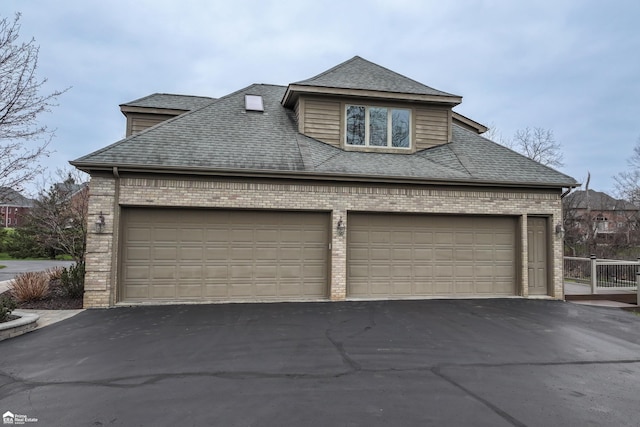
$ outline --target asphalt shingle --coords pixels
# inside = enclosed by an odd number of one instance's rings
[[[204,106],[216,100],[215,98],[196,96],[158,93],[155,93],[120,105],[122,106],[155,108],[172,109],[190,111]]]
[[[443,96],[458,96],[435,89],[357,56],[328,70],[314,77],[294,83],[296,85],[318,87],[349,89],[372,90],[397,93]]]
[[[293,112],[280,104],[287,87],[268,85],[253,85],[172,119],[76,160],[72,164],[87,169],[98,166],[143,167],[215,171],[250,171],[256,173],[268,171],[341,176],[365,176],[375,179],[402,178],[446,182],[569,187],[577,184],[573,178],[531,160],[509,149],[453,124],[453,139],[451,143],[420,151],[413,154],[373,153],[345,151],[299,133]],[[244,94],[262,95],[264,102],[265,112],[244,111]]]

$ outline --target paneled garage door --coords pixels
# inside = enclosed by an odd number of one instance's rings
[[[125,208],[122,212],[123,230],[121,247],[120,300],[129,302],[165,300],[176,301],[202,300],[253,301],[274,300],[279,301],[327,298],[329,218],[328,213],[296,213],[290,212]]]
[[[367,214],[360,213],[348,215],[348,296],[367,298],[398,298],[440,296],[499,296],[515,294],[515,242],[516,220],[511,217],[401,215],[387,214]]]

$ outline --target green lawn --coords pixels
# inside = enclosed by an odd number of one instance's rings
[[[32,258],[15,258],[11,257],[8,253],[4,252],[0,252],[0,261],[5,260],[48,260],[51,259],[46,257]],[[73,260],[72,256],[66,255],[60,255],[55,258],[57,260]]]

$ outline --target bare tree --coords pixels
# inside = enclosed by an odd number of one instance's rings
[[[640,138],[638,138],[632,154],[627,160],[628,170],[621,172],[614,176],[615,185],[618,196],[640,207]]]
[[[37,74],[39,47],[32,38],[29,42],[18,42],[20,27],[20,16],[18,12],[12,21],[6,17],[0,20],[0,187],[19,189],[22,184],[34,178],[40,171],[36,160],[48,154],[46,149],[53,135],[53,131],[38,123],[39,117],[56,105],[55,101],[64,91],[56,91],[44,95],[40,94],[47,79],[38,79]]]
[[[552,130],[536,127],[533,129],[527,127],[523,129],[517,130],[510,142],[511,148],[519,152],[529,158],[547,166],[554,167],[560,167],[564,165],[563,160],[563,154],[561,150],[561,146],[555,139]]]
[[[483,136],[522,154],[527,157],[540,163],[546,166],[555,167],[562,167],[564,164],[561,144],[556,141],[552,130],[546,129],[539,127],[532,128],[526,127],[527,128],[517,130],[512,138],[505,137],[496,126],[491,125],[488,130]]]

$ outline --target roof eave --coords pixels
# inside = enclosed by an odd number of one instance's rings
[[[362,174],[349,174],[319,173],[315,171],[250,170],[236,169],[218,169],[195,167],[181,167],[142,165],[118,165],[107,163],[98,163],[71,161],[69,163],[79,169],[88,173],[92,171],[106,171],[111,172],[115,170],[119,173],[127,172],[136,173],[183,174],[187,175],[220,176],[254,178],[277,178],[331,181],[364,182],[434,185],[469,186],[479,187],[528,188],[560,189],[579,187],[578,183],[559,182],[555,183],[509,182],[454,179],[441,180],[416,177],[394,176],[385,176]]]
[[[119,107],[121,112],[126,116],[127,113],[136,113],[157,114],[172,115],[177,116],[189,111],[191,110],[154,107],[129,106],[125,104],[121,104]]]
[[[287,88],[281,104],[288,108],[292,108],[297,98],[300,94],[334,95],[339,96],[359,97],[364,98],[388,100],[432,103],[443,104],[454,106],[462,103],[462,97],[455,95],[433,95],[391,92],[374,90],[354,89],[328,87],[310,86],[294,84],[290,84]]]

